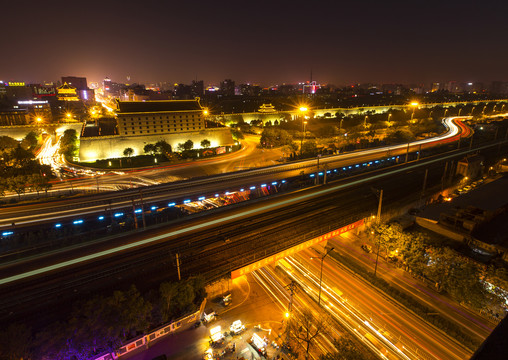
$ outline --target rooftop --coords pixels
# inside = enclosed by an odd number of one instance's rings
[[[199,103],[199,99],[194,100],[169,100],[147,101],[118,101],[118,113],[139,113],[162,112],[192,111],[202,111],[203,109]]]
[[[486,211],[494,211],[508,204],[508,181],[508,176],[504,176],[481,186],[466,194],[461,195],[453,199],[452,201],[439,204],[433,204],[426,207],[423,212],[418,214],[419,217],[435,220],[438,221],[441,213],[453,214],[460,208],[467,208],[469,205]]]

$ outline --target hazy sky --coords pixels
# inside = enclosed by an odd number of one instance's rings
[[[309,80],[311,69],[315,81],[340,85],[359,82],[414,83],[455,80],[460,81],[508,81],[508,1],[339,1],[289,1],[279,0],[263,1],[171,1],[167,0],[119,1],[12,1],[1,3],[0,80],[35,82],[58,79],[65,75],[85,76],[91,81],[100,81],[107,75],[114,81],[126,82],[129,75],[132,82],[148,82],[163,81],[188,83],[196,78],[212,84],[229,77],[238,83],[247,82],[269,85]]]

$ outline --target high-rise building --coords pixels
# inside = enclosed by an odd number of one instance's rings
[[[219,91],[220,95],[225,96],[234,96],[235,94],[235,83],[233,80],[229,79],[226,79],[220,83],[220,89]]]
[[[203,80],[197,81],[198,80],[194,81],[194,79],[191,84],[191,92],[194,98],[198,97],[202,97],[204,94],[204,85]]]
[[[79,91],[80,90],[84,90],[88,89],[87,81],[88,80],[84,77],[67,76],[61,78],[63,84],[67,83],[69,85],[75,88]]]

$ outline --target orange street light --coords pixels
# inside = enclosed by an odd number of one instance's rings
[[[72,114],[70,113],[66,113],[66,117],[69,118],[71,118]]]
[[[36,120],[38,122],[42,122],[42,118],[41,117],[37,117]]]
[[[309,109],[307,107],[303,106],[302,106],[298,109],[302,112],[305,112]]]
[[[209,112],[208,111],[206,108],[204,111],[203,109],[203,115],[207,116]]]

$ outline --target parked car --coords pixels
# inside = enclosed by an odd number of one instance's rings
[[[372,246],[367,244],[362,244],[361,247],[365,252],[370,253],[372,252]]]

